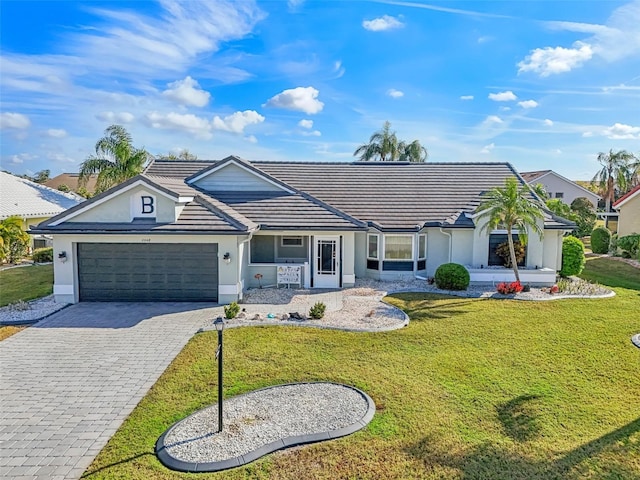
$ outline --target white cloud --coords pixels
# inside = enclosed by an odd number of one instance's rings
[[[201,89],[199,83],[190,76],[186,76],[183,80],[179,80],[168,84],[168,89],[162,92],[162,95],[178,104],[200,107],[207,105],[210,99],[210,93]]]
[[[257,139],[254,135],[250,135],[244,138],[250,143],[255,144],[259,141]]]
[[[602,133],[605,136],[610,139],[640,139],[640,127],[632,127],[634,126],[619,123],[615,123],[614,125],[605,129]]]
[[[538,74],[542,77],[546,77],[550,75],[571,71],[572,69],[580,66],[585,62],[591,59],[593,55],[593,50],[591,45],[578,41],[574,43],[572,48],[556,47],[555,48],[549,47],[535,49],[522,61],[517,64],[519,68],[518,73],[531,71]]]
[[[173,112],[167,114],[163,114],[156,112],[151,112],[146,115],[145,122],[153,128],[185,131],[199,138],[207,139],[211,138],[211,131],[212,125],[207,119],[191,114],[181,114]]]
[[[464,96],[460,96],[460,100],[466,101],[473,100],[474,98],[474,96],[472,95],[462,95]]]
[[[489,99],[498,102],[513,101],[517,99],[517,96],[511,91],[507,91],[503,92],[495,93],[490,93],[488,96]]]
[[[13,129],[27,129],[31,124],[29,118],[25,115],[18,113],[8,112],[4,112],[0,114],[0,129],[10,128]]]
[[[309,129],[313,128],[313,120],[305,119],[298,121],[298,126],[300,126],[302,128]]]
[[[333,78],[340,78],[345,74],[346,70],[343,66],[341,60],[337,60],[334,64],[333,72],[337,75]]]
[[[63,129],[49,129],[46,131],[46,135],[53,138],[62,138],[67,136],[67,132]]]
[[[518,102],[518,105],[523,108],[526,109],[530,109],[535,108],[540,104],[534,100],[528,100],[524,101]]]
[[[39,157],[36,155],[32,155],[28,153],[21,153],[19,154],[15,154],[10,157],[11,161],[12,164],[16,165],[20,165],[24,163],[24,161],[28,161]]]
[[[304,4],[305,0],[288,0],[287,4],[289,9],[291,10],[295,10],[296,9]]]
[[[383,31],[400,28],[404,27],[404,23],[397,18],[387,15],[383,15],[382,17],[376,18],[372,20],[363,20],[362,25],[366,30],[373,31]]]
[[[96,119],[107,122],[126,123],[130,123],[135,119],[134,115],[128,112],[123,112],[115,113],[110,111],[107,111],[96,114]]]
[[[500,111],[507,112],[511,110],[511,107],[504,106],[500,106],[499,109]]]
[[[593,132],[589,131],[585,131],[587,132],[583,132],[582,135],[583,138],[588,138],[593,137]]]
[[[486,118],[483,122],[484,125],[489,126],[503,124],[503,120],[499,117],[495,115],[491,115],[486,117]]]
[[[317,130],[312,130],[314,131],[303,131],[299,133],[303,136],[314,136],[318,137],[321,136],[321,132]]]
[[[490,41],[493,40],[493,37],[489,36],[481,36],[477,39],[477,43],[482,44]]]
[[[481,153],[485,154],[489,154],[495,148],[495,144],[493,143],[486,145],[482,148]]]
[[[553,126],[554,122],[553,121],[549,119],[545,119],[543,122],[544,125],[547,126]]]
[[[404,92],[391,88],[385,93],[389,96],[393,98],[400,98],[404,96]]]
[[[322,111],[324,104],[317,99],[319,91],[312,87],[297,87],[297,88],[285,90],[268,100],[263,106],[268,107],[280,108],[297,111],[301,111],[307,114],[315,114]]]
[[[248,110],[241,112],[239,111],[227,116],[223,119],[218,116],[215,116],[212,123],[214,129],[235,133],[243,133],[244,129],[249,125],[256,124],[263,122],[266,118],[252,110]]]

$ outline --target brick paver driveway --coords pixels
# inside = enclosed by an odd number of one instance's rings
[[[170,303],[84,303],[71,306],[0,343],[0,478],[22,479],[35,478],[48,480],[78,478],[198,328],[210,322],[215,312],[211,305]]]

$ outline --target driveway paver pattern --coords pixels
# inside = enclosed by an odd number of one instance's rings
[[[218,311],[211,305],[192,303],[81,303],[69,307],[0,343],[0,479],[78,479],[111,437],[187,342],[199,328],[208,324]]]

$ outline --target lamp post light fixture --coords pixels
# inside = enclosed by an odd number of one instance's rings
[[[221,316],[214,321],[214,325],[218,333],[218,346],[215,355],[218,361],[218,433],[222,432],[223,426],[223,339],[224,321]]]

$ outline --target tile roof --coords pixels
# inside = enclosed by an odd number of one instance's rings
[[[46,181],[45,184],[50,187],[56,189],[62,185],[66,185],[68,187],[73,191],[77,191],[79,187],[79,173],[63,173]],[[91,175],[87,181],[86,188],[88,192],[95,192],[96,185],[97,179],[97,175]]]
[[[4,172],[0,172],[0,220],[15,215],[26,218],[52,217],[81,202],[82,198],[74,194],[66,193],[48,187]]]
[[[637,185],[637,186],[624,195],[616,201],[611,205],[615,208],[619,207],[621,204],[626,202],[626,201],[640,192],[640,185]]]
[[[520,174],[524,180],[528,183],[530,183],[538,178],[551,172],[553,170],[540,170],[542,171],[520,172]]]
[[[210,166],[217,162],[209,160],[187,161],[165,160],[153,160],[147,167],[143,173],[147,175],[154,176],[174,177],[177,178],[184,179]]]

